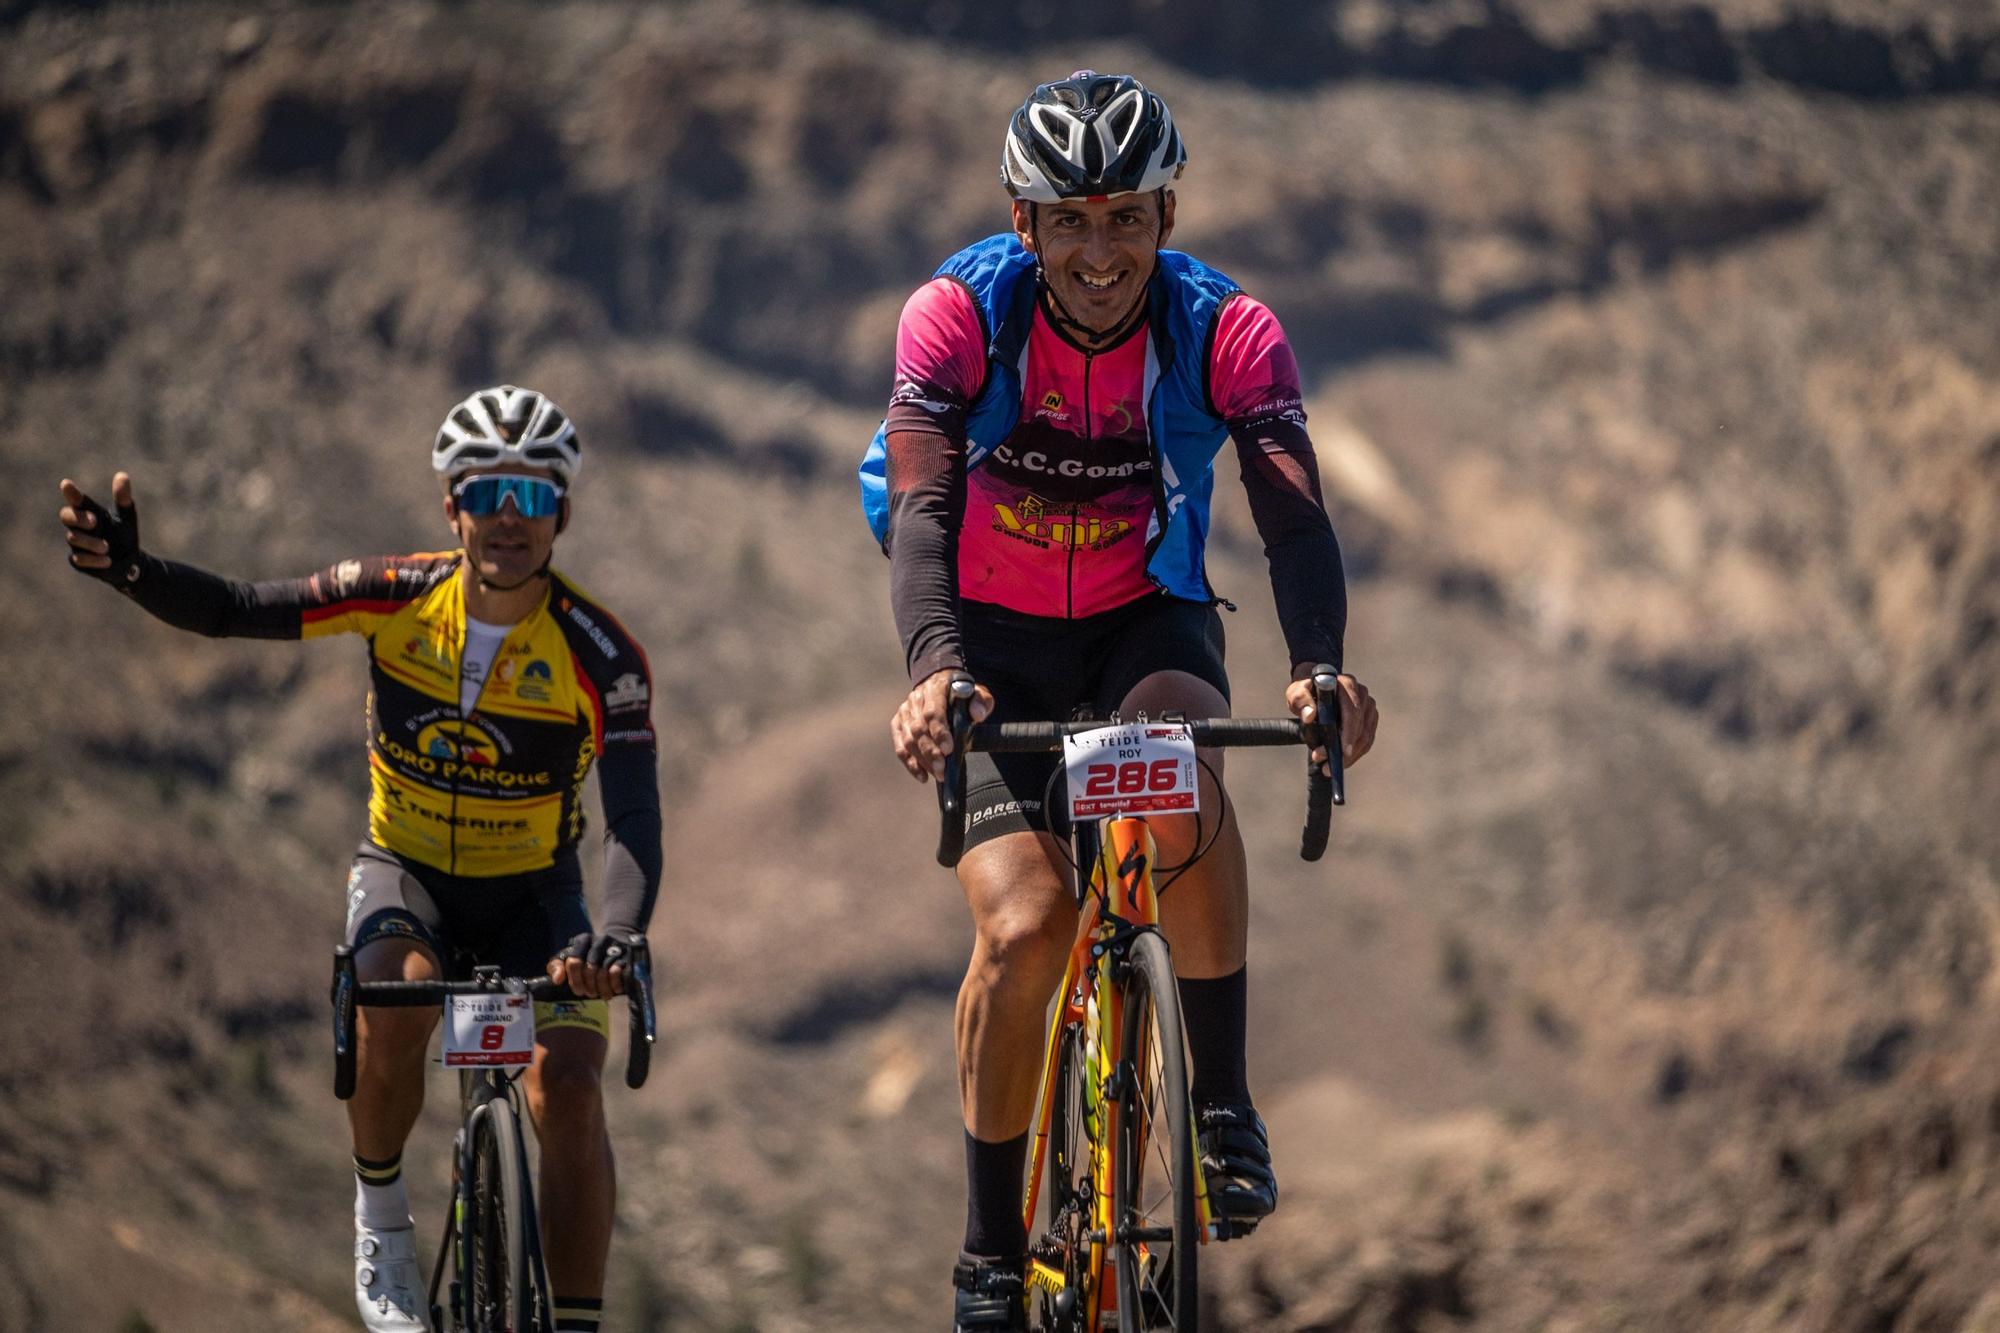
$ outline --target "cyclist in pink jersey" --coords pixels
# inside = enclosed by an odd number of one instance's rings
[[[1085,71],[1035,89],[1009,124],[1002,176],[1013,198],[1012,229],[955,255],[905,306],[898,334],[895,392],[863,477],[863,497],[892,563],[892,597],[912,688],[891,722],[895,752],[917,779],[939,778],[951,743],[945,703],[953,680],[973,678],[977,719],[1068,717],[1077,709],[1228,714],[1221,620],[1202,563],[1214,453],[1231,438],[1271,576],[1292,669],[1286,707],[1310,719],[1314,668],[1341,665],[1347,602],[1337,543],[1323,506],[1294,357],[1274,315],[1215,270],[1164,247],[1185,152],[1164,102],[1133,79]],[[1042,809],[1052,757],[968,755],[966,850],[957,868],[977,932],[956,1018],[969,1193],[966,1235],[954,1278],[954,1333],[1024,1328],[1022,1186],[1045,1014],[1077,925],[1062,852],[1063,812]],[[1205,785],[1202,808],[1225,812],[1214,847],[1160,901],[1179,975],[1210,1199],[1245,1224],[1269,1214],[1278,1200],[1265,1129],[1251,1102],[1244,1056],[1247,998],[1247,879],[1242,843],[1222,789]],[[1378,711],[1365,686],[1340,674],[1343,760],[1356,763],[1373,745]],[[1155,820],[1161,857],[1176,864],[1192,851],[1192,819]]]

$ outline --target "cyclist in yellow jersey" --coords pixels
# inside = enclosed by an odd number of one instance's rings
[[[542,393],[504,385],[477,392],[452,409],[433,443],[432,461],[445,486],[443,509],[458,550],[344,560],[307,577],[247,584],[157,557],[141,549],[130,477],[116,474],[110,511],[66,478],[61,484],[72,566],[111,585],[165,622],[206,635],[291,639],[360,633],[370,649],[368,830],[348,876],[347,936],[362,980],[433,979],[462,957],[499,965],[509,975],[547,973],[592,1000],[537,1007],[536,1052],[524,1084],[542,1148],[540,1194],[558,1330],[598,1329],[615,1194],[614,1166],[600,1098],[610,996],[622,991],[623,965],[642,944],[662,869],[650,672],[642,649],[614,618],[548,563],[571,509],[568,491],[582,460],[571,420]],[[426,1055],[436,1010],[362,1009],[356,1094],[348,1104],[356,1164],[356,1303],[374,1333],[410,1333],[430,1327],[400,1167],[403,1145],[421,1110]],[[604,925],[593,930],[584,902],[577,850],[584,828],[581,788],[596,764],[605,825]]]

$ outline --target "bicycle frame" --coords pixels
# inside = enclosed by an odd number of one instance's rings
[[[533,1272],[539,1323],[553,1328],[549,1286],[530,1167],[521,1126],[525,1123],[515,1085],[516,1075],[489,1067],[461,1071],[461,1125],[455,1140],[453,1202],[428,1295],[435,1323],[442,1323],[438,1299],[447,1254],[458,1258],[450,1293],[450,1315],[462,1327],[468,1294],[462,1286],[469,1266],[472,1220],[466,1216],[464,1191],[472,1176],[480,1120],[504,1102],[514,1131],[514,1149],[521,1182],[523,1242]],[[331,993],[335,1063],[334,1086],[336,1097],[345,1101],[354,1094],[357,1074],[357,1009],[364,1005],[390,1007],[436,1007],[452,994],[521,994],[538,1001],[576,999],[571,992],[546,978],[506,978],[494,967],[474,967],[471,979],[419,981],[358,981],[353,947],[343,944],[334,949],[334,975]],[[650,953],[642,947],[630,962],[625,988],[628,1016],[626,1084],[635,1090],[646,1082],[656,1030]]]
[[[1085,1105],[1096,1107],[1100,1119],[1091,1135],[1091,1243],[1083,1300],[1086,1328],[1097,1328],[1105,1314],[1115,1309],[1116,1286],[1104,1280],[1104,1261],[1115,1230],[1112,1153],[1122,1130],[1123,1098],[1106,1093],[1127,1054],[1122,1048],[1124,992],[1116,977],[1131,941],[1139,932],[1159,929],[1158,900],[1153,878],[1157,852],[1145,816],[1102,819],[1096,826],[1098,850],[1091,873],[1086,880],[1079,865],[1081,920],[1058,994],[1058,1010],[1049,1030],[1030,1154],[1031,1169],[1024,1200],[1024,1223],[1031,1235],[1043,1191],[1063,1034],[1072,1023],[1085,1024],[1094,1040],[1095,1058],[1085,1062]],[[1067,1286],[1067,1276],[1047,1268],[1030,1255],[1028,1285],[1057,1296]],[[1207,1243],[1214,1229],[1203,1172],[1193,1172],[1201,1242]]]
[[[472,1227],[476,1220],[466,1214],[466,1187],[472,1176],[478,1124],[496,1100],[508,1103],[517,1126],[525,1123],[516,1086],[521,1071],[481,1068],[460,1071],[461,1121],[454,1139],[453,1197],[443,1240],[439,1246],[427,1298],[436,1326],[445,1329],[440,1317],[448,1309],[454,1330],[468,1328],[466,1303],[471,1298],[466,1286],[471,1265]],[[539,1224],[539,1207],[532,1188],[532,1175],[524,1140],[516,1138],[517,1161],[524,1180],[522,1232],[535,1278],[536,1317],[544,1327],[554,1329],[551,1292]],[[455,1257],[447,1305],[439,1305],[448,1253]]]
[[[1147,1102],[1149,1067],[1142,1052],[1125,1051],[1126,1003],[1132,968],[1144,967],[1150,992],[1172,982],[1171,957],[1159,936],[1158,891],[1153,880],[1157,852],[1145,816],[1134,813],[1076,826],[1072,833],[1080,917],[1045,1048],[1022,1217],[1031,1242],[1025,1284],[1053,1303],[1053,1314],[1067,1328],[1099,1329],[1138,1280],[1109,1269],[1107,1258],[1121,1250],[1151,1264],[1145,1249],[1164,1234],[1190,1262],[1178,1271],[1176,1305],[1194,1299],[1197,1247],[1249,1232],[1254,1221],[1238,1227],[1214,1211],[1199,1160],[1181,1156],[1177,1167],[1189,1177],[1174,1208],[1182,1214],[1167,1231],[1145,1224],[1128,1233],[1117,1214],[1119,1193],[1140,1177],[1120,1178],[1146,1160],[1146,1118],[1128,1132],[1126,1108]],[[1316,862],[1326,849],[1332,807],[1344,803],[1337,673],[1323,663],[1311,673],[1315,718],[1187,719],[1171,712],[1159,720],[1186,724],[1196,747],[1306,745],[1307,815],[1299,842],[1301,859]],[[976,687],[968,675],[951,682],[948,709],[952,738],[938,787],[940,865],[955,868],[965,847],[965,755],[973,750],[1022,753],[1059,752],[1065,738],[1102,726],[1096,721],[972,724]],[[1059,1081],[1065,1068],[1079,1068],[1082,1089],[1063,1091],[1080,1102],[1090,1160],[1085,1201],[1066,1179],[1061,1206],[1050,1196],[1052,1231],[1072,1204],[1088,1203],[1088,1227],[1074,1214],[1050,1243],[1064,1255],[1060,1273],[1046,1262],[1048,1251],[1035,1245],[1035,1222],[1048,1180]],[[1167,1107],[1177,1155],[1192,1149],[1193,1106]],[[1188,1099],[1185,1050],[1175,1049],[1164,1080]],[[1082,1059],[1071,1060],[1066,1043],[1078,1029],[1083,1035]],[[1177,1019],[1152,1040],[1185,1041]],[[1135,944],[1151,935],[1160,944],[1136,949]]]

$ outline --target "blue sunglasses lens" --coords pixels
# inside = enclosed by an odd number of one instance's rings
[[[520,517],[530,519],[554,517],[558,512],[564,491],[557,484],[544,478],[509,475],[472,477],[459,482],[452,490],[459,507],[466,513],[476,517],[490,516],[500,512],[505,502],[512,500]]]

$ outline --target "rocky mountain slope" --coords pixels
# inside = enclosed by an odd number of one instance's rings
[[[442,537],[420,454],[444,404],[497,377],[546,386],[584,423],[591,457],[561,559],[648,644],[658,678],[671,879],[654,935],[671,973],[655,1084],[611,1097],[623,1167],[614,1326],[703,1330],[933,1327],[961,1205],[948,1018],[968,932],[955,889],[928,860],[929,796],[898,776],[882,736],[899,669],[880,561],[854,512],[849,469],[878,413],[896,310],[939,257],[1002,220],[996,127],[1030,83],[1084,64],[1135,69],[1169,95],[1193,152],[1175,237],[1274,303],[1298,347],[1355,595],[1349,660],[1383,697],[1385,727],[1323,870],[1290,860],[1299,796],[1290,763],[1231,765],[1255,860],[1253,1080],[1277,1137],[1286,1209],[1254,1242],[1212,1254],[1213,1325],[1223,1329],[2000,1327],[1984,1270],[1999,1220],[2000,1079],[1992,1074],[2000,763],[2000,347],[1986,299],[1999,275],[2000,17],[1989,4],[1383,0],[1201,7],[703,2],[677,5],[0,5],[0,482],[10,703],[0,715],[0,1001],[0,1329],[346,1327],[344,1134],[326,1087],[321,968],[358,819],[359,652],[177,637],[62,567],[53,482],[135,472],[149,546],[238,573],[269,576]],[[1241,708],[1275,708],[1281,659],[1248,518],[1226,481],[1217,558]],[[435,1108],[411,1160],[437,1162],[449,1116]],[[428,1227],[442,1181],[414,1168]]]

